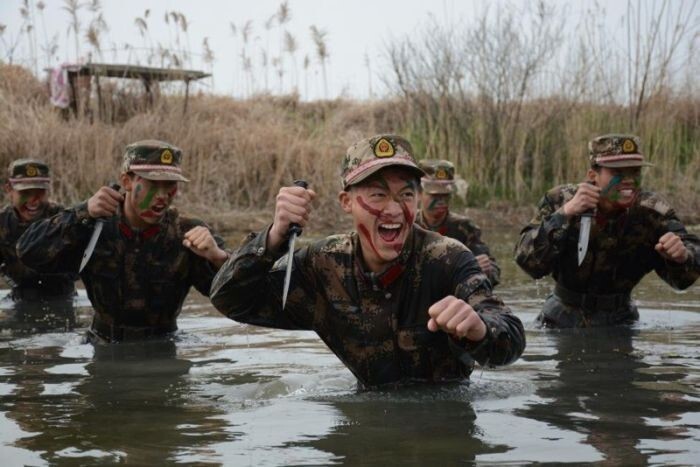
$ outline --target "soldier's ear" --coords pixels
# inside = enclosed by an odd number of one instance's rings
[[[12,188],[10,182],[8,181],[9,182],[5,182],[3,185],[5,193],[9,194],[12,190]]]
[[[593,168],[589,168],[587,174],[587,181],[594,182],[595,182],[596,178],[599,173],[598,171]]]
[[[351,213],[352,203],[352,199],[349,191],[341,190],[338,195],[340,204],[343,211],[347,213]]]
[[[126,191],[131,191],[132,187],[133,180],[131,176],[127,173],[121,173],[119,177],[120,184],[122,188]]]

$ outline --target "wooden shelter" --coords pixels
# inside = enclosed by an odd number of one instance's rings
[[[137,79],[143,82],[149,104],[153,102],[152,86],[154,82],[173,81],[184,81],[186,86],[183,113],[187,112],[190,82],[211,76],[211,74],[200,71],[168,68],[160,68],[123,64],[90,63],[75,65],[63,65],[67,75],[67,79],[71,93],[70,106],[74,112],[78,111],[78,102],[80,93],[78,84],[83,77],[95,77],[96,92],[99,112],[101,117],[103,105],[100,84],[100,78],[114,78]]]

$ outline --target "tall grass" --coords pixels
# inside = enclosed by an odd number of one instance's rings
[[[423,30],[389,45],[386,56],[393,72],[384,79],[399,101],[398,124],[426,157],[452,159],[462,176],[470,182],[471,203],[483,204],[492,199],[528,203],[556,183],[581,181],[587,168],[587,141],[596,135],[616,132],[635,133],[642,137],[644,153],[657,167],[646,172],[646,184],[682,201],[684,210],[697,211],[700,188],[700,91],[694,83],[681,84],[683,75],[695,76],[698,70],[695,48],[700,36],[696,2],[686,2],[672,13],[664,2],[655,6],[647,2],[629,3],[621,36],[628,38],[621,48],[614,40],[613,31],[595,28],[597,9],[590,10],[581,21],[581,28],[588,29],[584,35],[566,35],[565,13],[541,1],[519,9],[485,10],[476,25],[448,24],[429,19]]]

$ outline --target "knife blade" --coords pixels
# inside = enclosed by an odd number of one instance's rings
[[[291,224],[289,229],[288,254],[283,288],[282,309],[285,307],[291,279],[291,275],[294,256],[294,250],[296,239],[302,232],[301,228],[297,223]],[[295,180],[293,185],[308,188],[308,183],[303,180]]]
[[[580,266],[585,258],[587,251],[590,238],[590,234],[592,219],[595,215],[597,210],[595,207],[581,214],[579,235],[578,244],[578,266]],[[587,184],[595,185],[594,181],[588,181]]]
[[[101,233],[105,222],[105,218],[98,218],[95,223],[94,229],[87,246],[85,250],[80,264],[78,273],[80,274],[89,261],[91,257]],[[120,187],[118,184],[114,183],[109,186],[115,191],[119,191]]]
[[[578,267],[582,264],[587,252],[590,234],[592,219],[594,215],[594,211],[587,211],[581,215],[579,236],[578,243]]]

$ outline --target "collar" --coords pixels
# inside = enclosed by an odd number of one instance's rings
[[[428,230],[440,233],[441,235],[445,236],[448,230],[448,220],[450,216],[450,212],[448,211],[445,217],[441,223],[437,225],[430,225],[427,221],[423,215],[422,210],[418,214],[419,223],[422,227]]]
[[[412,256],[413,250],[414,229],[411,229],[401,252],[397,258],[381,273],[375,273],[370,271],[366,271],[362,257],[361,246],[359,236],[355,236],[356,245],[355,249],[356,253],[355,258],[356,267],[358,274],[366,284],[370,285],[376,291],[386,289],[399,279],[407,267],[409,260]]]
[[[144,241],[149,239],[153,237],[160,232],[160,225],[155,225],[142,230],[132,228],[128,225],[122,221],[118,222],[118,227],[122,235],[127,239],[131,240],[137,237]]]

